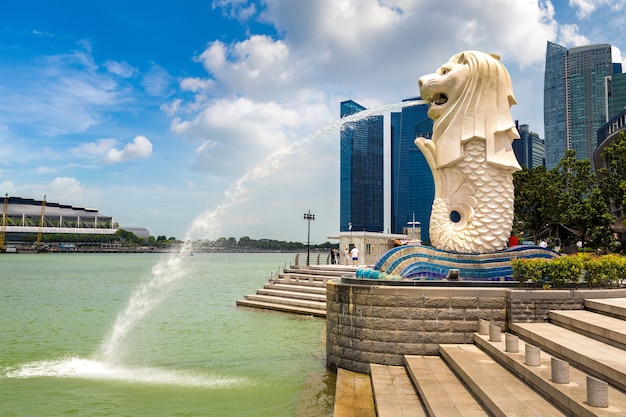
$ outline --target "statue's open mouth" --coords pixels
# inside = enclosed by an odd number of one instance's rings
[[[439,93],[433,96],[432,103],[436,105],[441,105],[445,104],[448,100],[448,96],[442,93]]]

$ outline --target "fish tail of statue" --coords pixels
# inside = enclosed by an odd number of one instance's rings
[[[464,253],[485,253],[497,251],[506,247],[512,226],[514,210],[513,206],[514,194],[512,171],[498,167],[491,166],[484,159],[484,140],[472,140],[465,147],[466,158],[453,168],[438,170],[437,179],[435,183],[435,195],[430,222],[430,238],[433,246],[448,251]]]
[[[417,138],[415,143],[424,155],[433,174],[435,194],[430,221],[430,241],[436,248],[461,253],[489,253],[505,248],[512,229],[514,192],[512,173],[521,169],[512,149],[512,141],[520,137],[511,118],[510,107],[515,101],[508,73],[497,57],[480,52],[468,51],[455,55],[435,73],[420,77],[420,92],[423,99],[430,102],[428,116],[434,120],[432,140]]]

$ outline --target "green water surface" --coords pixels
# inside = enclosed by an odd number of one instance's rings
[[[334,376],[324,370],[324,319],[236,307],[235,301],[261,287],[277,269],[293,259],[293,254],[198,254],[183,259],[185,275],[158,291],[164,295],[160,303],[138,322],[119,345],[114,363],[103,362],[97,352],[111,330],[117,316],[127,305],[132,293],[152,278],[152,268],[169,255],[153,254],[4,254],[0,255],[0,416],[281,416],[332,416]]]

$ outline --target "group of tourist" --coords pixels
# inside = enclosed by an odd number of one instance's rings
[[[353,266],[358,266],[359,257],[360,253],[357,247],[355,245],[350,251],[348,247],[345,248],[344,253],[344,258],[345,266],[348,266],[351,260]],[[331,264],[339,264],[339,249],[333,248],[331,251],[330,256]]]

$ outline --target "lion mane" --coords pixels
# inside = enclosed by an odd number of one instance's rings
[[[473,138],[483,139],[486,143],[486,161],[508,170],[515,171],[521,169],[512,149],[511,142],[519,138],[519,134],[512,120],[510,108],[516,102],[513,94],[512,83],[507,70],[501,63],[499,56],[476,51],[467,51],[454,55],[448,62],[452,64],[468,65],[469,72],[458,98],[435,122],[433,128],[433,140],[437,149],[436,156],[436,168],[444,168],[464,158],[463,145]]]

